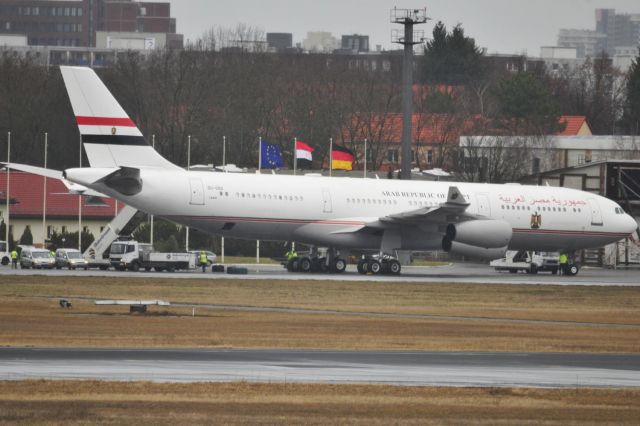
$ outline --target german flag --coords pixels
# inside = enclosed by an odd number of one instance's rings
[[[346,148],[338,145],[333,145],[333,149],[331,154],[332,162],[332,170],[352,170],[353,163],[355,156],[353,152]]]

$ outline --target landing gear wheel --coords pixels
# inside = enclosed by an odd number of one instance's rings
[[[338,273],[343,273],[347,267],[347,263],[344,259],[340,258],[336,258],[333,262],[333,270]]]
[[[359,260],[357,265],[357,269],[359,273],[364,275],[367,274],[368,270],[368,261],[363,259]]]
[[[573,276],[577,275],[579,271],[579,267],[577,265],[573,264],[570,264],[567,269],[568,275]]]
[[[372,274],[376,275],[380,273],[382,269],[382,266],[380,262],[376,260],[370,260],[368,265],[368,269]]]
[[[306,257],[305,257],[300,260],[299,264],[299,268],[301,272],[305,272],[306,273],[311,271],[312,267],[312,262],[310,258]]]
[[[287,262],[287,270],[290,272],[298,272],[299,270],[300,263],[300,259],[296,257],[291,259]]]
[[[390,274],[395,275],[399,275],[401,271],[401,266],[400,262],[394,259],[393,259],[389,261],[388,269]]]

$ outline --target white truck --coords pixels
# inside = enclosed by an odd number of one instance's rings
[[[505,258],[498,259],[490,262],[490,266],[494,267],[496,271],[507,271],[511,273],[515,273],[523,271],[529,274],[535,274],[541,271],[548,271],[555,275],[559,269],[559,253],[555,252],[512,251],[507,251]]]
[[[5,266],[9,264],[11,260],[10,254],[7,243],[4,241],[0,241],[0,248],[1,264]]]
[[[191,269],[196,267],[196,256],[191,253],[182,252],[176,253],[167,253],[155,252],[150,244],[142,243],[132,240],[126,241],[117,241],[112,243],[109,256],[110,264],[117,270],[123,271],[125,270],[136,271],[143,269],[146,271],[153,269],[158,272],[167,271],[172,272],[176,270],[187,269]]]

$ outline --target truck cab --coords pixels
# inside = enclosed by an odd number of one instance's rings
[[[145,253],[151,252],[152,248],[151,244],[144,243],[140,243],[134,240],[130,240],[126,241],[117,241],[111,244],[109,257],[111,266],[118,270],[124,270],[135,261],[140,261]]]

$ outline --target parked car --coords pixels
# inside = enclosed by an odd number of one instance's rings
[[[215,263],[217,258],[216,254],[210,251],[204,250],[207,255],[208,262],[208,266]],[[192,250],[189,252],[196,255],[196,262],[198,265],[199,261],[199,257],[202,250]]]
[[[25,269],[32,268],[39,268],[37,269],[45,268],[50,269],[55,266],[55,259],[50,254],[49,250],[30,247],[26,247],[22,249],[20,256],[20,264],[21,268]]]
[[[79,250],[75,249],[69,249],[63,248],[56,250],[55,261],[55,266],[58,270],[63,267],[67,267],[70,269],[74,269],[79,268],[88,269],[88,261],[83,258]]]

